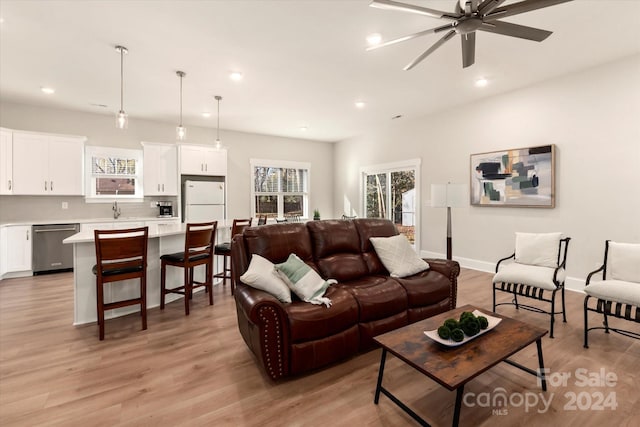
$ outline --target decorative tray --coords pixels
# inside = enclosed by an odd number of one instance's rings
[[[483,316],[487,318],[488,323],[488,327],[477,334],[470,337],[465,334],[465,336],[463,340],[459,342],[456,342],[451,339],[443,339],[437,334],[437,329],[428,331],[423,331],[425,335],[435,341],[446,346],[453,347],[459,346],[478,337],[491,330],[501,322],[501,318],[494,317],[482,312],[478,310],[474,310],[473,314],[477,316]]]

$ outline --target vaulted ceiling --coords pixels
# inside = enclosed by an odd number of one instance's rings
[[[337,141],[359,134],[400,114],[404,119],[417,117],[590,67],[640,53],[640,0],[578,0],[510,17],[506,21],[553,31],[551,37],[540,43],[483,32],[478,34],[475,65],[463,69],[458,38],[450,41],[409,72],[402,69],[441,36],[431,35],[366,52],[368,34],[380,33],[385,40],[442,25],[442,21],[430,17],[369,7],[369,0],[251,0],[118,1],[2,0],[0,4],[0,92],[2,100],[104,114],[107,121],[118,111],[120,102],[120,57],[114,45],[125,45],[130,53],[124,57],[124,108],[132,120],[141,118],[177,124],[179,111],[179,81],[175,71],[185,71],[183,102],[184,125],[216,127],[216,104],[213,95],[221,95],[220,128],[323,141]],[[413,4],[453,12],[455,0],[406,1]],[[490,81],[486,88],[476,88],[473,81],[482,76]],[[239,83],[228,78],[231,71],[241,71],[243,78]],[[53,87],[55,94],[43,94],[40,87]],[[365,102],[364,108],[356,108],[355,101]],[[203,112],[213,113],[208,119],[201,116]]]

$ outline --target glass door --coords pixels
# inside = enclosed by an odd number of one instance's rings
[[[418,218],[419,196],[417,189],[419,165],[419,161],[414,161],[401,164],[385,165],[380,165],[363,169],[363,206],[364,216],[368,218],[384,218],[392,220],[400,233],[404,234],[415,248],[419,248],[417,237]]]

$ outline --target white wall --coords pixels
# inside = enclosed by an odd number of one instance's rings
[[[640,55],[627,59],[549,81],[537,85],[415,120],[394,120],[357,138],[339,142],[335,148],[335,186],[334,203],[338,216],[349,202],[360,214],[358,171],[360,166],[398,161],[418,157],[422,158],[422,182],[421,249],[425,255],[445,254],[446,212],[429,207],[430,184],[452,182],[469,184],[470,154],[520,147],[556,144],[556,207],[552,209],[488,207],[470,207],[453,209],[453,254],[464,265],[490,270],[498,259],[513,253],[514,231],[561,231],[571,238],[568,260],[568,287],[579,288],[589,272],[602,261],[605,239],[640,243]]]
[[[250,212],[250,158],[299,161],[311,163],[310,213],[316,208],[328,218],[333,210],[333,144],[320,142],[230,131],[220,129],[220,138],[228,150],[228,218],[247,217]],[[128,129],[123,131],[115,128],[115,120],[113,115],[86,113],[3,102],[0,106],[0,126],[13,129],[88,136],[87,145],[142,149],[140,142],[175,142],[175,124],[157,122],[130,117]],[[37,220],[46,215],[47,219],[64,217],[83,218],[89,216],[108,216],[111,210],[104,208],[106,215],[96,214],[102,207],[85,204],[82,197],[64,198],[69,201],[69,211],[61,211],[60,197],[0,196],[2,207],[0,221],[17,220]],[[216,132],[214,128],[194,127],[186,125],[188,129],[187,143],[214,144]],[[122,209],[137,209],[125,205]]]

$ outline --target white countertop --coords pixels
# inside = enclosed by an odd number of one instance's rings
[[[76,218],[66,219],[42,220],[20,221],[15,221],[3,223],[0,223],[0,226],[32,225],[66,224],[71,224],[75,223],[84,224],[110,222],[126,222],[149,221],[169,221],[178,220],[179,217],[123,217],[116,219],[112,217],[92,218],[84,218],[80,219]]]
[[[186,233],[186,224],[182,223],[174,223],[172,224],[162,224],[157,227],[150,228],[148,236],[149,239],[157,238],[165,236],[178,235]],[[87,230],[75,234],[62,240],[64,244],[85,243],[94,243],[94,230]],[[223,220],[218,221],[217,230],[227,229],[230,228],[233,222],[232,220]]]

